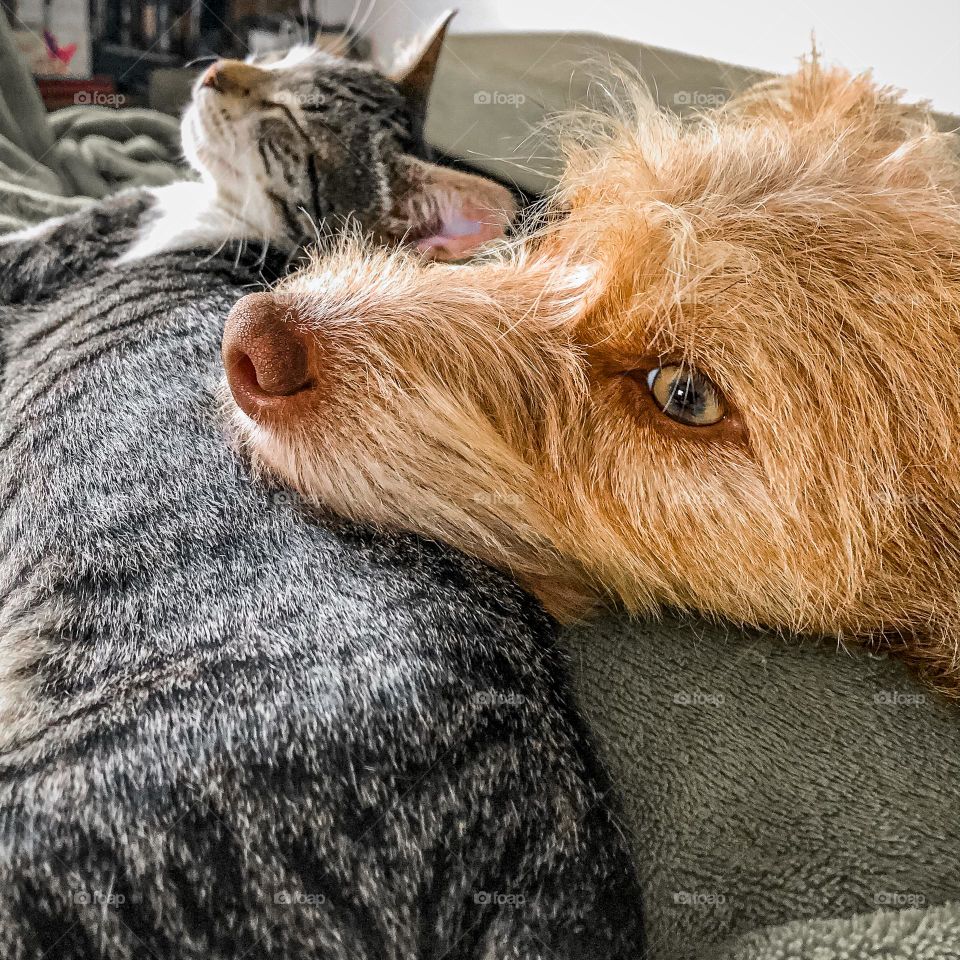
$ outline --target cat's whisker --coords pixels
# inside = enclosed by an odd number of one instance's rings
[[[348,32],[358,35],[362,35],[375,8],[374,0],[370,0],[367,6],[366,11],[360,21],[355,20],[356,13],[362,7],[362,0],[358,0],[353,9],[351,16],[352,22],[350,25]]]

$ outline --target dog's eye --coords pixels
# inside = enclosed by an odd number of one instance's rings
[[[659,368],[652,369],[647,376],[647,385],[658,408],[667,416],[684,425],[702,427],[718,423],[726,414],[726,402],[719,390],[707,377],[690,367],[679,364],[670,364]]]

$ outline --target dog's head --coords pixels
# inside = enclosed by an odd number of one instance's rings
[[[790,628],[852,634],[913,630],[940,617],[944,590],[955,591],[960,492],[956,435],[960,417],[960,169],[948,138],[867,79],[823,70],[813,62],[792,78],[764,85],[689,127],[652,112],[572,139],[590,146],[573,148],[551,226],[499,255],[465,267],[423,265],[406,256],[345,249],[268,292],[241,300],[228,323],[224,356],[241,429],[258,461],[302,490],[347,515],[436,536],[513,571],[558,613],[573,614],[603,596],[642,610],[662,602]]]

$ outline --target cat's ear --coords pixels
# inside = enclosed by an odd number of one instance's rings
[[[417,49],[405,58],[404,65],[389,76],[413,106],[425,112],[436,69],[449,24],[455,15],[457,10],[448,10],[428,33]]]
[[[400,166],[400,182],[396,187],[395,219],[398,237],[404,237],[427,257],[439,260],[460,260],[484,243],[504,236],[516,211],[516,205],[511,192],[501,185],[484,177],[433,164],[408,156]]]

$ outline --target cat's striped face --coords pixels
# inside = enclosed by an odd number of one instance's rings
[[[300,46],[279,57],[241,61],[219,60],[197,81],[192,102],[183,119],[183,142],[188,159],[201,175],[215,183],[223,203],[234,216],[275,240],[281,238],[299,244],[321,233],[338,231],[348,216],[375,235],[386,240],[410,239],[430,250],[437,236],[450,241],[445,224],[455,225],[462,232],[464,197],[451,188],[450,173],[427,163],[423,139],[424,101],[405,93],[401,82],[391,80],[369,65],[334,57],[317,49]],[[513,209],[508,191],[479,178],[468,178],[474,212],[470,241],[465,248],[503,232]]]
[[[188,158],[201,173],[214,179],[239,216],[260,213],[252,207],[269,206],[287,234],[296,239],[313,234],[312,224],[353,213],[366,226],[374,228],[391,206],[390,165],[397,154],[421,155],[424,149],[416,137],[411,107],[396,85],[366,65],[342,60],[308,47],[296,47],[280,59],[246,62],[218,61],[199,79],[182,127]]]

